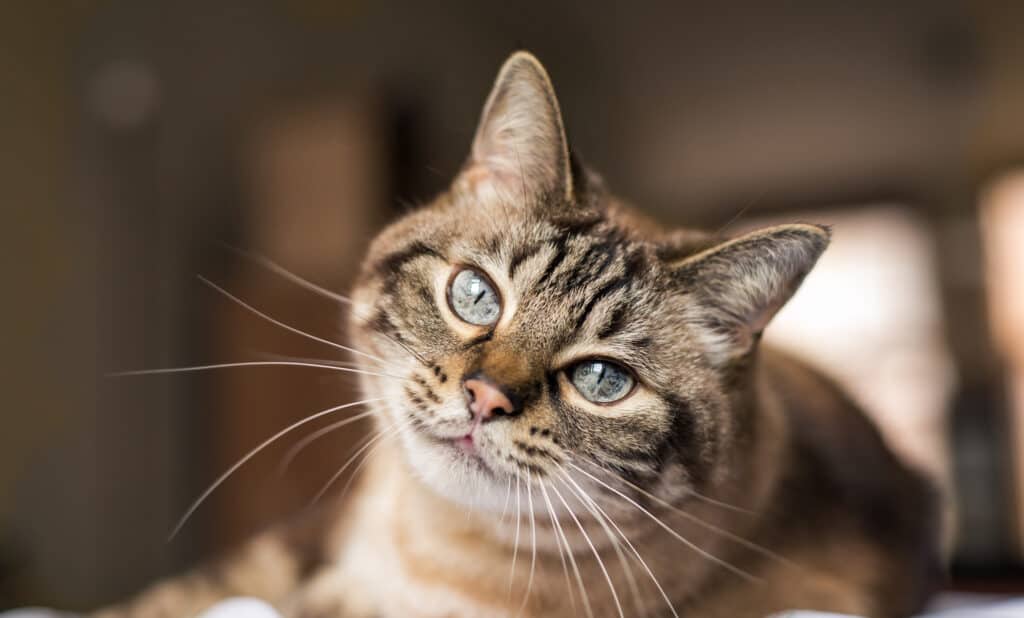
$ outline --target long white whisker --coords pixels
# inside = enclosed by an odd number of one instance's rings
[[[593,618],[593,614],[589,600],[589,596],[583,583],[580,572],[570,545],[560,523],[556,516],[555,521],[556,530],[559,536],[562,540],[566,548],[568,556],[588,618]],[[547,492],[547,486],[542,481],[541,488],[545,501],[550,509],[554,510],[549,496]]]
[[[596,464],[591,464],[607,473],[649,499],[702,527],[712,531],[742,546],[763,556],[776,561],[791,568],[800,569],[799,565],[773,551],[746,539],[730,531],[708,522],[672,504],[624,478]],[[694,492],[686,490],[693,495],[699,495]]]
[[[306,289],[340,303],[354,307],[353,301],[348,297],[318,285],[293,273],[270,259],[222,242],[222,246],[235,253]],[[430,364],[421,355],[404,343],[384,332],[378,332],[383,336],[402,348],[424,365]],[[356,317],[364,318],[367,316],[361,316],[353,312]]]
[[[353,301],[348,297],[318,285],[293,273],[270,259],[225,243],[219,243],[224,247],[240,256],[265,268],[301,287],[346,305],[352,305]]]
[[[675,618],[680,618],[670,599],[658,580],[639,552],[621,529],[615,522],[592,498],[591,501],[597,509],[601,511],[609,523],[618,533],[640,563],[656,587]],[[560,466],[563,475],[575,483],[574,479]]]
[[[212,483],[190,506],[176,524],[167,540],[173,539],[196,510],[205,500],[214,491],[229,477],[238,469],[258,453],[284,435],[300,427],[326,415],[356,406],[382,401],[385,398],[372,398],[328,408],[301,419],[278,432],[250,451]],[[346,419],[353,422],[375,413],[372,409]]]
[[[557,525],[556,517],[550,502],[545,494],[546,508],[552,525],[552,529],[555,533],[556,546],[557,546],[562,567],[566,582],[566,590],[569,595],[570,600],[573,610],[573,616],[577,615],[577,609],[567,562],[565,554],[566,550],[572,551],[570,548],[563,548],[562,538],[557,531]],[[545,482],[543,478],[538,478],[543,493],[545,490]]]
[[[703,502],[728,510],[747,515],[756,515],[756,512],[750,509],[731,504],[709,497],[690,488],[686,488],[686,492]]]
[[[321,364],[340,369],[348,369],[353,368],[362,371],[373,371],[377,375],[381,377],[389,377],[407,382],[413,382],[411,378],[399,376],[394,373],[385,373],[385,371],[394,371],[397,373],[403,373],[404,369],[395,363],[376,363],[377,366],[370,369],[364,369],[364,365],[357,361],[341,361],[333,359],[326,359],[315,357],[310,357],[294,356],[278,354],[268,354],[267,357],[273,360],[312,363],[319,365]]]
[[[516,527],[512,558],[509,578],[508,591],[509,598],[511,598],[511,592],[515,577],[515,573],[520,537],[521,507],[520,480],[520,473],[517,468],[516,473],[516,508],[515,513],[516,523]]]
[[[391,432],[397,429],[399,424],[396,422],[382,430],[354,453],[332,476],[321,488],[311,501],[311,505],[316,504],[336,481],[361,454],[365,452],[379,442]]]
[[[358,465],[353,470],[339,494],[339,499],[345,496],[353,482],[357,478],[360,471],[370,460],[374,452],[386,443],[386,439],[395,436],[403,427],[408,426],[408,422],[397,422],[391,426],[393,430],[388,432],[386,438],[382,439],[375,445],[367,451]]]
[[[759,582],[763,580],[736,567],[701,548],[681,535],[631,498],[581,468],[570,462],[569,465],[620,497],[649,517],[655,523],[675,538],[700,555],[748,581]]]
[[[353,353],[386,365],[388,363],[380,358],[370,354],[306,332],[285,323],[259,310],[201,275],[197,275],[199,280],[221,294],[255,315],[290,332],[294,333],[320,343],[348,352]]]
[[[263,367],[278,366],[316,368],[339,372],[360,374],[408,381],[408,379],[400,376],[346,367],[341,367],[330,364],[298,361],[244,361],[240,362],[217,363],[193,366],[149,369],[120,371],[108,373],[107,377],[124,377],[184,373],[243,367]]]
[[[579,519],[556,487],[552,484],[551,489],[566,508],[582,534],[586,542],[597,561],[611,592],[616,608],[620,618],[624,618],[625,615],[612,579],[597,550]]]
[[[296,356],[274,353],[269,353],[265,355],[270,360],[293,361],[319,363],[330,365],[336,367],[361,368],[364,366],[358,361],[344,361],[332,359],[326,359],[315,357],[308,357]],[[388,367],[395,367],[393,365]]]
[[[529,469],[527,469],[527,480],[526,484],[527,488],[528,507],[530,514],[531,536],[531,563],[526,591],[521,605],[518,614],[521,615],[527,605],[532,588],[536,563],[536,528],[532,495],[532,475]]]
[[[285,471],[289,468],[296,457],[308,446],[323,436],[328,434],[349,424],[345,418],[345,420],[333,423],[323,427],[308,435],[291,447],[281,461],[278,467],[278,474],[283,475]],[[357,446],[362,446],[367,440],[372,439],[373,435],[372,433],[359,442]]]
[[[370,459],[377,450],[385,444],[385,441],[380,441],[369,450],[365,454],[359,464],[355,467],[344,485],[338,495],[339,499],[343,498],[348,492],[352,484],[358,477],[360,472],[370,460]],[[387,437],[393,437],[394,432]]]
[[[503,526],[505,522],[511,497],[511,483],[512,479],[511,475],[508,475],[507,478],[506,499],[505,499],[502,511],[501,520],[500,520]]]
[[[566,489],[579,500],[599,524],[611,543],[624,572],[639,615],[645,615],[646,611],[642,604],[642,598],[631,566],[621,547],[621,542],[606,522],[603,510],[599,508],[586,492],[570,477],[566,473],[563,467],[556,463],[561,474],[564,478],[562,482]]]

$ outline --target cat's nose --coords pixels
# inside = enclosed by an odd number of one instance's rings
[[[463,385],[469,409],[474,419],[479,418],[483,423],[503,415],[509,416],[516,414],[518,411],[509,397],[498,386],[483,378],[476,377],[465,380]]]

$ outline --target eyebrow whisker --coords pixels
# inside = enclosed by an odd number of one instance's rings
[[[409,379],[400,376],[348,367],[339,366],[327,363],[296,361],[241,361],[190,366],[120,371],[107,373],[107,377],[124,377],[186,373],[222,369],[246,367],[265,367],[276,366],[316,368],[345,373],[351,373],[396,379],[404,381]]]
[[[267,321],[288,331],[320,343],[348,352],[359,355],[385,365],[386,361],[376,356],[312,334],[285,323],[263,312],[201,275],[196,275],[199,280],[219,293],[255,315]]]

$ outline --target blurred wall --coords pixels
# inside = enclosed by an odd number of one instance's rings
[[[39,583],[24,572],[24,565],[48,563],[49,574],[59,585],[35,591],[57,599],[62,589],[69,599],[84,597],[91,592],[75,582],[98,552],[93,534],[98,515],[92,504],[96,484],[94,428],[96,408],[97,300],[99,285],[95,232],[99,220],[92,214],[72,206],[76,178],[74,164],[76,127],[72,60],[87,12],[82,6],[29,3],[8,4],[0,21],[0,129],[4,145],[0,150],[0,194],[4,224],[0,229],[4,260],[0,260],[5,292],[1,310],[4,351],[2,366],[3,405],[0,450],[0,599]],[[59,491],[64,495],[59,510],[46,508],[44,496]],[[67,457],[41,459],[41,454],[65,448]],[[63,563],[42,557],[60,553],[72,556]]]

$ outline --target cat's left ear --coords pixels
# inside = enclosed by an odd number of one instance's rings
[[[831,233],[827,227],[805,224],[793,224],[773,227],[751,233],[723,243],[671,264],[676,279],[694,303],[688,309],[688,317],[697,328],[712,364],[721,367],[747,354],[757,342],[763,329],[795,292],[829,243]]]
[[[485,105],[473,143],[470,157],[456,182],[457,187],[481,196],[521,196],[531,200],[541,196],[553,196],[571,200],[574,191],[569,151],[558,103],[550,80],[544,68],[532,54],[521,51],[512,55],[503,65]]]

